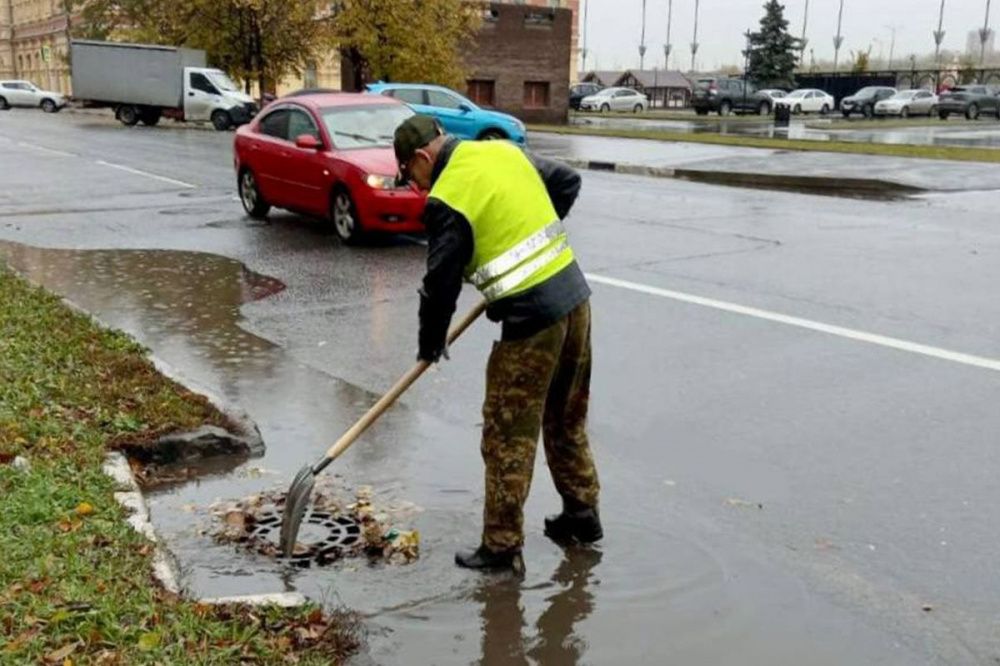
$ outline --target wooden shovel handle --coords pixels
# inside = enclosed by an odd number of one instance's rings
[[[324,464],[334,460],[351,446],[382,414],[389,409],[402,394],[424,373],[431,364],[426,361],[419,361],[416,365],[403,375],[389,391],[374,405],[328,450]],[[451,345],[486,309],[486,301],[481,301],[450,329],[447,338],[447,344]]]

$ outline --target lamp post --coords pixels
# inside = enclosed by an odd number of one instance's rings
[[[939,20],[937,30],[933,33],[935,44],[935,64],[939,63],[940,59],[940,51],[943,40],[945,36],[945,32],[943,29],[943,16],[945,4],[945,0],[941,0],[939,15]]]
[[[834,72],[838,72],[839,51],[843,44],[844,40],[842,33],[842,21],[844,0],[840,0],[839,7],[837,30],[836,36],[834,37],[833,42],[835,51],[834,64]]]
[[[800,42],[800,67],[804,66],[805,60],[805,54],[807,42],[807,29],[809,9],[809,0],[805,0],[805,4],[802,31],[802,36]]]
[[[986,0],[986,13],[984,23],[984,27],[980,30],[981,52],[980,62],[981,66],[985,64],[986,46],[992,31],[989,27],[989,21],[991,0]]]
[[[696,57],[699,45],[697,40],[698,38],[698,21],[700,5],[700,0],[695,0],[694,26],[693,39],[691,45],[691,52],[692,56],[691,63],[691,67],[692,73],[695,69]]]
[[[665,70],[669,72],[669,62],[672,49],[671,38],[672,8],[673,0],[668,0],[667,30],[666,37],[666,41],[664,45],[665,66]]]
[[[642,13],[641,32],[639,48],[640,60],[640,71],[644,70],[644,58],[646,51],[645,39],[646,21],[646,6],[647,2],[646,0],[642,0]]]
[[[885,27],[890,31],[891,35],[891,41],[890,45],[888,65],[888,69],[891,70],[893,66],[894,52],[897,31],[900,27],[896,25],[886,25]]]
[[[587,0],[583,0],[583,31],[582,29],[583,44],[581,49],[582,63],[582,71],[586,74],[586,65],[588,52],[587,43],[588,12],[588,4]]]

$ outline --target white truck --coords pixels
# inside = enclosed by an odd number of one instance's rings
[[[71,72],[74,99],[92,107],[112,107],[119,121],[130,127],[140,122],[148,126],[156,125],[163,116],[180,120],[199,122],[209,121],[219,131],[251,121],[258,109],[253,99],[239,89],[222,70],[206,67],[205,51],[176,47],[81,40],[73,40],[71,44]]]

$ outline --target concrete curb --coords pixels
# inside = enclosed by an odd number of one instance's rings
[[[926,189],[885,180],[852,178],[706,170],[648,166],[614,162],[576,159],[572,158],[557,158],[560,162],[577,169],[649,177],[673,179],[735,187],[772,189],[868,198],[886,198],[910,196],[926,193]]]

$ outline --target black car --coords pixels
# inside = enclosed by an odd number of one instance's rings
[[[715,112],[722,116],[727,116],[733,113],[757,113],[768,116],[772,110],[773,103],[770,97],[758,94],[754,85],[741,79],[708,77],[696,80],[692,98],[692,106],[698,115],[706,115],[710,112]]]
[[[897,94],[897,89],[889,87],[872,86],[863,88],[854,94],[843,99],[839,105],[844,118],[848,118],[854,113],[858,113],[867,118],[873,118],[876,104]]]
[[[574,110],[579,110],[581,101],[585,97],[595,94],[604,88],[596,83],[580,83],[570,87],[569,104],[570,108]]]
[[[957,86],[946,92],[941,93],[937,107],[938,115],[944,121],[952,114],[960,114],[971,120],[975,120],[983,113],[995,115],[1000,119],[1000,87],[975,84]]]

